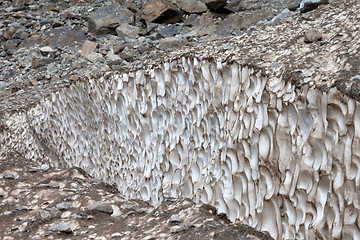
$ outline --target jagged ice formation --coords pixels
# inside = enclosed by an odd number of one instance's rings
[[[226,213],[232,221],[238,219],[260,230],[269,232],[274,239],[360,239],[360,190],[360,105],[358,99],[360,36],[360,3],[349,1],[352,11],[348,10],[349,6],[334,5],[322,8],[309,20],[299,19],[276,26],[267,26],[235,38],[216,41],[145,62],[143,66],[120,73],[97,74],[56,90],[26,110],[14,112],[5,111],[1,124],[0,141],[3,147],[0,151],[0,156],[13,149],[23,152],[27,158],[50,162],[55,165],[78,166],[94,176],[116,184],[120,192],[130,197],[148,200],[154,204],[168,197],[187,197],[196,201],[213,205],[221,212]],[[322,42],[305,44],[302,33],[312,27],[321,29]]]

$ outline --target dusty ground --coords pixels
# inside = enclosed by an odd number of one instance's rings
[[[127,239],[272,239],[267,235],[257,231],[245,225],[230,223],[225,216],[218,215],[213,207],[206,205],[197,205],[187,199],[178,200],[168,199],[159,206],[153,207],[145,202],[128,199],[118,193],[116,189],[88,176],[80,169],[55,169],[45,165],[40,165],[25,160],[20,156],[14,154],[6,159],[0,161],[0,223],[0,239],[4,240],[15,239]]]

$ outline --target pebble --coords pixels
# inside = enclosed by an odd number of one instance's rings
[[[49,231],[57,232],[70,233],[72,232],[71,228],[69,226],[66,222],[62,221],[58,224],[53,224],[49,227]]]
[[[60,203],[56,205],[57,209],[62,210],[68,210],[70,207],[70,203],[68,202],[63,202],[61,203]]]
[[[68,211],[63,213],[62,212],[61,218],[63,219],[70,218],[70,217],[72,213],[73,212]]]
[[[3,178],[8,179],[15,179],[15,175],[11,173],[4,173],[3,176]]]
[[[41,170],[45,171],[49,170],[50,167],[49,164],[43,164],[40,166]]]
[[[182,226],[173,226],[170,228],[170,232],[172,233],[176,233],[180,232],[184,230]]]
[[[44,210],[40,210],[39,215],[41,220],[45,222],[46,222],[50,221],[52,217],[51,215],[48,211]]]
[[[117,232],[115,233],[114,233],[110,236],[113,238],[117,238],[121,237],[121,233]]]
[[[180,216],[176,215],[175,215],[171,216],[171,217],[169,221],[171,223],[177,223],[182,222],[182,218],[181,220]]]
[[[311,29],[306,31],[304,36],[305,40],[304,38],[305,43],[311,43],[316,42],[320,40],[321,40],[322,36],[321,32],[316,29]]]
[[[13,212],[11,211],[7,211],[2,214],[5,216],[9,216],[13,214]]]
[[[48,46],[44,47],[39,48],[40,52],[45,53],[51,53],[56,51],[52,48]]]

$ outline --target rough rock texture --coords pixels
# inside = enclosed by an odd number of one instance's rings
[[[99,33],[105,33],[109,31],[111,30],[109,29],[114,29],[121,24],[127,23],[129,24],[133,22],[133,13],[129,10],[117,4],[113,4],[113,5],[103,7],[94,12],[90,15],[89,24],[89,31]]]
[[[200,1],[196,0],[172,0],[171,2],[175,4],[177,7],[186,12],[193,13],[201,13],[206,11],[207,9],[206,5]]]
[[[359,74],[360,34],[360,3],[356,1],[338,1],[329,6],[318,8],[311,14],[299,15],[278,25],[263,25],[245,32],[241,36],[213,41],[171,52],[153,59],[147,58],[141,65],[119,72],[100,72],[76,78],[57,91],[43,97],[35,97],[36,89],[17,93],[3,100],[0,110],[1,114],[0,157],[12,150],[24,153],[26,158],[58,165],[81,167],[94,176],[116,184],[120,192],[127,196],[156,203],[169,197],[184,197],[215,206],[220,213],[226,213],[232,221],[239,219],[257,229],[268,232],[276,239],[359,239],[360,134]],[[316,29],[322,35],[313,42],[305,41],[305,33],[311,29]],[[34,97],[32,108],[20,99],[27,94]],[[23,108],[4,107],[6,100],[9,105],[23,104]],[[172,228],[173,233],[179,228]]]
[[[257,231],[246,225],[230,223],[223,215],[217,215],[216,209],[208,205],[196,204],[188,199],[177,200],[173,199],[167,199],[160,205],[154,207],[142,201],[127,198],[117,192],[115,188],[89,176],[83,170],[76,168],[65,170],[36,164],[26,160],[21,156],[15,153],[9,153],[8,157],[0,160],[0,238],[5,240],[22,239],[122,239],[208,239],[227,240],[231,238],[248,240],[252,239],[271,240],[269,236]],[[10,174],[14,175],[14,179],[5,177]]]
[[[182,14],[178,8],[173,4],[164,0],[150,0],[150,1],[143,5],[141,9],[141,17],[148,23],[152,22],[157,23],[175,23],[181,20],[182,18]]]

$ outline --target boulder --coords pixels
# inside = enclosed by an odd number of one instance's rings
[[[205,4],[209,9],[215,11],[225,6],[227,2],[226,0],[201,0],[201,2]]]
[[[155,23],[167,23],[165,24],[179,22],[182,18],[182,13],[175,5],[164,0],[150,0],[150,1],[143,5],[141,9],[141,15],[142,19],[144,19],[147,24],[152,22]]]
[[[302,0],[302,2],[300,4],[300,11],[303,13],[314,10],[315,9],[319,6],[323,4],[327,4],[330,2],[327,0]]]

